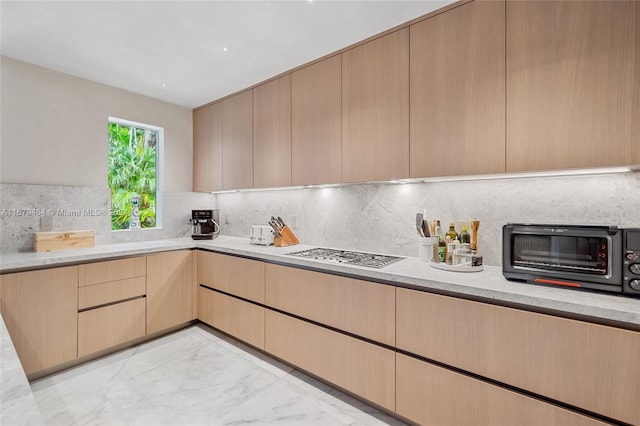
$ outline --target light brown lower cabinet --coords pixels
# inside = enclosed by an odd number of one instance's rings
[[[395,287],[360,280],[284,266],[266,264],[266,305],[320,323],[389,345],[395,345]]]
[[[77,331],[78,301],[77,297],[78,279],[78,266],[66,267],[0,275],[0,307],[2,315],[26,375],[75,359],[77,355]]]
[[[193,272],[194,252],[189,250],[182,250],[156,254],[147,256],[147,335],[189,322],[196,317],[193,307],[194,288],[193,283]]]
[[[639,332],[536,313],[406,289],[397,288],[397,348],[474,373],[630,424],[640,424],[640,411],[636,400],[640,392],[640,336]]]
[[[264,349],[265,339],[265,319],[264,308],[206,288],[200,287],[198,297],[198,316],[201,321],[209,325],[225,332],[260,349]]]
[[[417,423],[424,425],[511,425],[534,426],[545,425],[572,426],[601,425],[606,424],[599,421],[575,412],[466,376],[420,360],[398,353],[396,357],[397,378],[396,383],[396,412],[401,415]]]
[[[260,261],[247,259],[234,256],[203,251],[198,251],[197,267],[198,283],[217,290],[260,303],[264,303],[265,299],[265,263]]]
[[[393,351],[282,314],[266,310],[265,329],[265,351],[296,366],[381,406],[390,410],[395,410],[395,359]]]
[[[78,313],[78,356],[83,356],[145,336],[146,303],[144,298],[136,299]]]

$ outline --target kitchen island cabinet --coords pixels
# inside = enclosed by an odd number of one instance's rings
[[[342,162],[341,107],[341,55],[336,55],[298,70],[292,73],[292,180],[293,185],[337,184],[342,182],[341,166]]]
[[[193,192],[205,192],[218,191],[223,189],[223,182],[222,184],[224,162],[222,156],[222,102],[218,102],[197,110],[193,111]]]
[[[196,318],[194,310],[194,252],[190,250],[182,250],[146,256],[147,268],[147,320],[146,331],[148,335],[191,321]]]
[[[404,28],[361,45],[342,53],[342,182],[361,182],[408,178],[409,174],[409,28]]]
[[[473,1],[424,20],[410,27],[410,158],[411,178],[458,175],[499,173],[505,170],[505,3],[500,1]]]
[[[65,267],[0,275],[0,310],[26,375],[76,359],[78,355],[78,326],[78,301],[77,297],[78,285],[78,266]]]
[[[640,51],[640,3],[636,1],[507,1],[507,124],[507,171],[519,171],[633,165],[640,164]]]
[[[224,190],[252,188],[254,183],[253,170],[253,94],[251,89],[222,100],[222,189]]]
[[[291,74],[287,74],[276,79],[253,88],[253,163],[254,187],[258,188],[265,187],[282,187],[291,185]]]

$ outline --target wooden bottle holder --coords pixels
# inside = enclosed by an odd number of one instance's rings
[[[274,245],[278,247],[283,247],[288,246],[295,245],[299,244],[299,241],[295,235],[286,224],[280,232],[280,236],[274,238]]]

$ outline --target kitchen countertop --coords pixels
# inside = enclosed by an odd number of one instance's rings
[[[305,245],[282,247],[249,245],[248,238],[221,236],[213,240],[195,241],[190,238],[181,238],[155,241],[101,245],[91,248],[34,253],[10,253],[0,255],[0,273],[7,273],[67,265],[175,250],[196,248],[329,273],[470,299],[496,304],[619,326],[640,331],[640,300],[617,295],[531,285],[507,281],[503,276],[499,267],[486,266],[482,272],[465,273],[451,272],[434,269],[416,258],[408,257],[380,269],[375,269],[291,256],[286,254],[314,247]],[[3,320],[0,315],[0,377],[0,424],[31,425],[44,424]]]
[[[413,257],[406,258],[380,269],[375,269],[291,256],[286,254],[315,247],[304,245],[282,247],[250,245],[247,238],[221,236],[213,240],[194,241],[190,238],[180,238],[154,241],[100,245],[93,248],[66,250],[52,252],[3,254],[0,260],[0,273],[101,260],[173,250],[199,248],[229,254],[243,256],[265,261],[332,273],[389,284],[537,311],[546,312],[604,323],[612,323],[640,331],[640,299],[608,294],[532,285],[508,281],[504,278],[499,267],[485,266],[484,271],[469,273],[450,272],[435,269]]]
[[[0,318],[0,424],[17,426],[22,425],[28,425],[33,426],[40,425],[44,425],[44,423],[28,382],[21,365],[7,329],[1,315]]]

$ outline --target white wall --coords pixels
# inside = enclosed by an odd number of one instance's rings
[[[192,109],[177,106],[94,82],[78,78],[4,57],[0,57],[1,84],[0,145],[0,183],[57,185],[107,188],[107,119],[111,116],[165,128],[164,149],[164,191],[185,192],[192,191]]]

